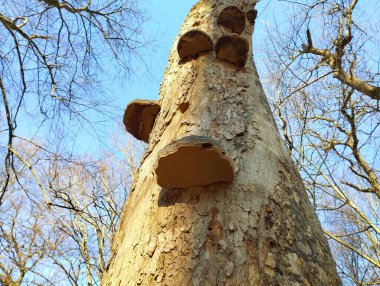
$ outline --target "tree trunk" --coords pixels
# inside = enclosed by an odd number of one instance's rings
[[[171,53],[160,91],[160,109],[149,138],[149,144],[125,207],[120,226],[113,240],[112,253],[109,266],[103,278],[103,285],[272,285],[294,286],[299,285],[341,285],[327,242],[317,218],[311,207],[301,179],[282,143],[253,62],[251,38],[256,13],[251,6],[255,1],[202,0],[193,7],[181,29],[180,36],[192,30],[197,31],[178,38]],[[235,176],[232,182],[219,182],[204,186],[185,188],[163,188],[158,185],[156,173],[163,150],[174,141],[190,135],[194,138],[211,138],[215,144],[231,162]],[[181,163],[170,171],[174,181],[183,175],[175,172],[181,168]],[[210,51],[208,35],[213,43],[214,51]]]

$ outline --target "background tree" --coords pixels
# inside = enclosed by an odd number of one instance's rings
[[[143,19],[139,13],[135,0],[85,1],[69,1],[47,0],[22,1],[4,0],[0,12],[0,61],[1,121],[0,130],[2,134],[1,145],[1,159],[4,163],[1,174],[0,204],[2,204],[10,183],[17,174],[14,167],[16,160],[24,163],[31,171],[35,166],[28,166],[27,160],[18,152],[16,143],[24,140],[23,144],[35,144],[38,137],[49,137],[38,141],[39,146],[51,152],[52,157],[61,155],[65,148],[69,148],[67,138],[73,138],[76,128],[100,128],[93,123],[105,117],[112,118],[112,98],[104,98],[100,92],[102,69],[110,62],[120,66],[125,71],[129,71],[131,59],[143,45],[140,28]],[[48,132],[49,136],[42,136]]]
[[[73,162],[68,162],[60,159],[54,160],[44,160],[45,154],[44,150],[31,150],[18,145],[19,152],[31,165],[36,166],[33,170],[38,178],[49,178],[49,181],[41,180],[40,184],[50,186],[46,189],[51,199],[48,206],[41,196],[40,187],[33,176],[23,163],[14,164],[20,183],[13,181],[9,192],[1,207],[0,242],[0,281],[5,285],[98,285],[108,263],[110,252],[110,240],[118,224],[124,202],[128,195],[135,165],[133,158],[116,157],[110,154],[103,154],[104,158],[100,160],[85,156],[78,158]],[[134,147],[134,156],[139,156]],[[38,166],[35,161],[42,161]]]
[[[2,216],[8,219],[0,224],[1,231],[0,242],[0,259],[0,279],[1,285],[22,285],[22,283],[28,283],[32,285],[38,281],[50,281],[45,277],[43,272],[38,271],[39,266],[45,262],[47,256],[56,256],[56,246],[60,245],[62,241],[62,235],[58,234],[55,229],[50,229],[50,232],[46,232],[45,223],[46,225],[45,215],[39,209],[35,210],[28,209],[28,213],[23,209],[19,201],[17,204],[11,203],[7,210],[2,209]]]
[[[312,0],[300,2],[285,0],[288,13],[288,24],[280,23],[268,27],[268,41],[265,48],[268,55],[266,77],[271,84],[266,85],[269,94],[275,94],[272,103],[284,139],[301,173],[315,208],[324,222],[325,232],[331,240],[340,271],[346,285],[375,285],[380,283],[380,240],[379,217],[380,190],[379,185],[380,163],[378,151],[380,143],[379,132],[380,118],[379,105],[380,75],[379,71],[380,57],[378,48],[380,44],[379,23],[380,19],[379,4],[353,0]]]
[[[113,120],[116,113],[121,114],[121,108],[113,105],[113,101],[118,95],[105,97],[102,88],[104,72],[109,72],[108,68],[121,69],[126,76],[131,69],[131,63],[146,42],[141,34],[143,19],[136,0],[84,1],[70,1],[44,0],[24,1],[6,0],[1,2],[0,15],[0,171],[0,278],[3,285],[60,285],[64,283],[74,285],[98,285],[109,256],[109,241],[118,221],[123,203],[128,193],[133,161],[132,156],[140,157],[134,148],[133,153],[126,152],[124,157],[111,151],[92,156],[78,152],[76,137],[82,128],[92,134],[86,138],[99,137],[104,120]]]

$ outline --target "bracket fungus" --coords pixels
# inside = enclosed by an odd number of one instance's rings
[[[180,37],[177,48],[179,56],[180,56],[181,60],[185,60],[191,58],[195,58],[203,53],[209,52],[213,50],[213,43],[210,37],[205,33],[199,30],[193,30],[186,33]]]
[[[251,25],[253,25],[254,24],[257,17],[257,15],[258,11],[255,9],[251,9],[253,10],[249,10],[246,14],[248,20]]]
[[[160,110],[160,106],[158,102],[150,100],[134,100],[128,105],[125,111],[123,121],[127,131],[133,135],[134,137],[147,143],[155,121],[156,117]]]
[[[244,13],[237,7],[235,6],[231,6],[226,8],[219,14],[219,16],[217,22],[218,25],[222,27],[227,31],[233,33],[241,34],[245,29],[246,24],[245,17]]]
[[[247,40],[237,35],[227,35],[229,36],[224,36],[219,39],[216,45],[215,49],[216,55],[218,59],[232,63],[239,67],[244,67],[246,63],[248,58],[249,48],[249,44]]]
[[[235,176],[232,162],[221,149],[218,143],[214,140],[208,137],[202,136],[188,136],[173,142],[160,151],[155,166],[154,165],[158,185],[164,188],[188,188],[192,187],[205,186],[220,182],[232,182]]]

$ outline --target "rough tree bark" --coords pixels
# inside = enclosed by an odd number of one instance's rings
[[[317,218],[310,205],[302,181],[282,143],[260,82],[252,57],[251,38],[255,13],[252,9],[255,0],[202,0],[192,8],[182,27],[169,58],[169,63],[161,86],[159,103],[161,107],[150,135],[148,147],[124,210],[119,230],[113,240],[111,260],[103,281],[103,285],[284,285],[341,285],[327,242]],[[185,188],[162,188],[157,183],[155,168],[161,150],[174,141],[189,135],[207,136],[218,142],[232,162],[235,173],[233,183],[217,183],[207,186]],[[194,29],[204,32],[214,42],[215,51],[209,51],[192,58],[181,59],[179,55],[188,56],[192,51],[177,51],[180,36]],[[244,14],[243,31],[240,35],[238,13],[232,9],[226,21],[219,20],[220,14],[228,6],[237,6]],[[238,39],[245,39],[249,45],[246,64],[244,57],[245,47]],[[200,41],[207,47],[207,40],[204,36]],[[179,176],[173,168],[173,178]],[[221,37],[230,36],[218,42]]]

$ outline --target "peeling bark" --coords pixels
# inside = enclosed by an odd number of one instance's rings
[[[245,65],[239,67],[217,59],[215,53],[209,53],[185,62],[181,61],[176,49],[178,37],[170,56],[160,92],[161,110],[156,119],[149,141],[149,145],[125,208],[119,230],[113,240],[111,261],[102,282],[106,285],[267,285],[302,286],[341,285],[327,242],[317,218],[310,205],[302,182],[280,138],[251,56]],[[154,165],[158,159],[160,151],[174,141],[192,135],[212,137],[219,143],[232,162],[236,176],[232,183],[218,183],[207,186],[182,189],[166,189],[158,186],[154,172]],[[236,6],[245,14],[252,10],[253,1],[232,1],[203,0],[193,7],[181,30],[180,35],[196,27],[209,35],[215,44],[222,36],[232,35],[218,26],[218,14],[229,6]],[[252,52],[251,37],[253,27],[251,18],[240,36],[249,42],[249,56]]]

